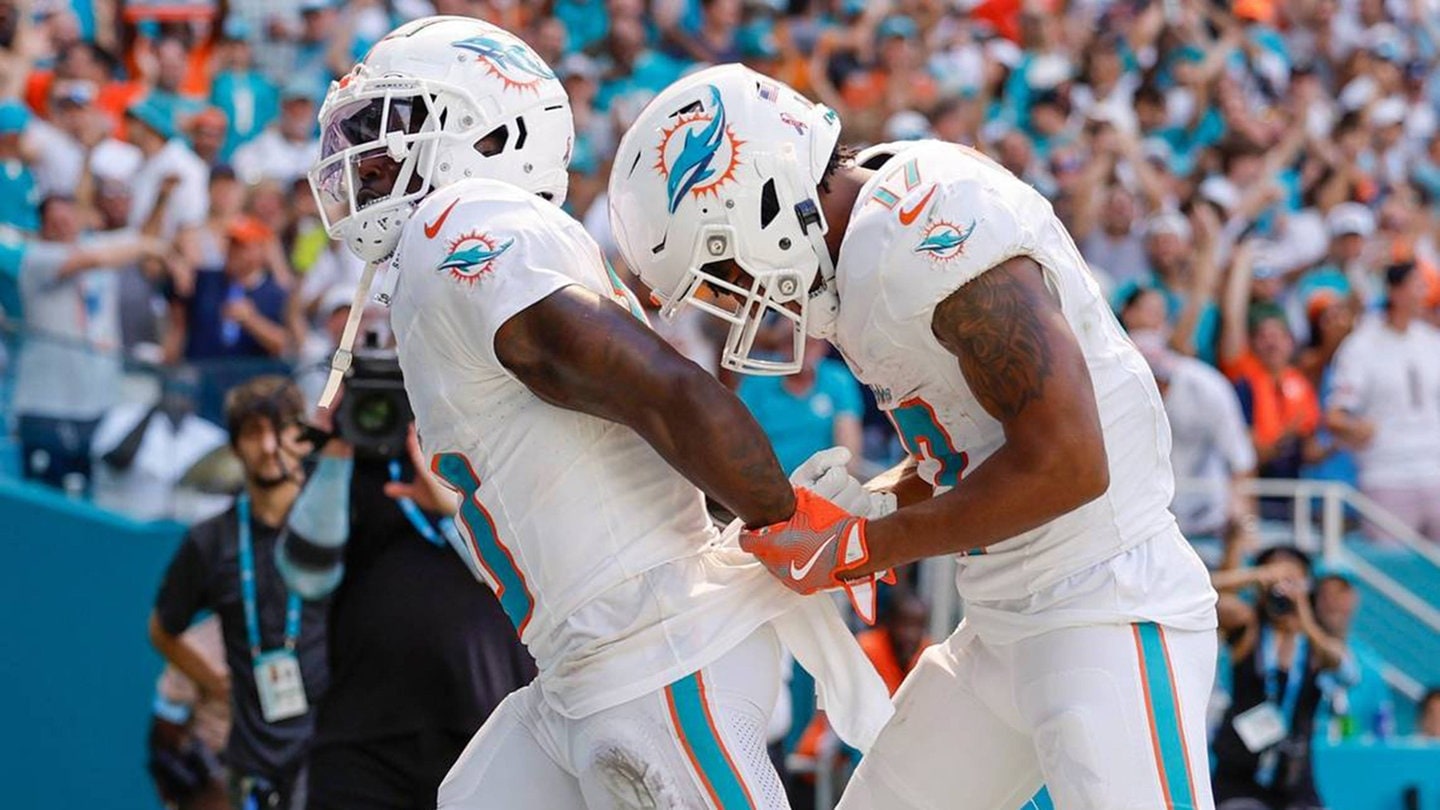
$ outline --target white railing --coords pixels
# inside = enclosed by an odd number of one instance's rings
[[[1344,510],[1347,505],[1387,535],[1440,568],[1440,548],[1371,499],[1344,482],[1285,479],[1250,479],[1241,485],[1245,493],[1260,497],[1293,499],[1293,521],[1296,545],[1309,550],[1320,548],[1326,562],[1342,563],[1344,531]],[[1315,541],[1314,502],[1317,498],[1321,502],[1320,543]],[[1199,482],[1181,481],[1176,488],[1192,484],[1198,486]]]

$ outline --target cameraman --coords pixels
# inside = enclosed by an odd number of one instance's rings
[[[1229,649],[1232,699],[1215,740],[1214,792],[1218,810],[1318,810],[1324,806],[1315,790],[1310,753],[1315,717],[1321,701],[1320,673],[1340,667],[1348,655],[1344,643],[1327,634],[1314,618],[1311,607],[1309,558],[1292,547],[1272,547],[1256,557],[1256,567],[1246,572],[1250,583],[1261,587],[1258,602],[1251,606],[1233,594],[1221,595],[1220,625]]]
[[[309,810],[434,809],[438,785],[480,725],[506,695],[532,680],[536,670],[491,590],[479,582],[457,552],[460,540],[447,516],[456,510],[455,498],[430,475],[414,434],[394,354],[384,357],[359,355],[334,419],[335,438],[326,444],[327,456],[353,448],[354,463],[338,464],[324,456],[312,476],[327,483],[306,492],[292,514],[291,532],[281,550],[280,568],[295,588],[309,597],[333,591],[329,630],[331,685],[319,711],[309,770]]]

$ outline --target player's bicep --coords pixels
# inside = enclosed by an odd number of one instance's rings
[[[967,383],[985,411],[1003,425],[1007,442],[1090,454],[1098,451],[1102,461],[1104,450],[1097,405],[1083,353],[1054,293],[1046,285],[1042,268],[1030,257],[1020,256],[1005,261],[970,280],[936,306],[931,328],[938,341],[956,357]]]
[[[552,404],[631,425],[651,404],[664,401],[666,389],[700,370],[672,349],[665,341],[613,302],[577,284],[560,288],[509,318],[497,331],[494,344],[498,360],[537,396]]]

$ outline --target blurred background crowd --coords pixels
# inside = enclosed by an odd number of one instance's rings
[[[1414,0],[300,0],[0,0],[0,474],[40,482],[139,519],[197,520],[229,501],[195,482],[197,465],[226,446],[224,393],[261,373],[290,376],[312,403],[363,266],[324,234],[304,174],[319,153],[316,113],[329,85],[395,24],[434,12],[482,17],[521,34],[556,70],[570,94],[577,128],[567,206],[624,270],[610,238],[604,188],[618,136],[655,93],[696,65],[741,61],[838,110],[852,143],[936,138],[980,149],[1047,194],[1154,372],[1173,426],[1177,518],[1213,569],[1234,661],[1254,660],[1257,627],[1348,642],[1355,672],[1312,664],[1306,733],[1333,742],[1440,730],[1440,705],[1416,706],[1440,670],[1440,436],[1440,2]],[[654,324],[685,354],[728,380],[757,415],[787,469],[832,443],[853,448],[857,474],[884,468],[903,452],[871,397],[821,343],[810,346],[804,373],[785,379],[731,379],[717,368],[719,334],[700,318]],[[890,602],[887,635],[869,642],[887,679],[903,677],[923,635],[951,625],[953,608],[906,594]],[[1217,779],[1253,779],[1255,764],[1226,739],[1227,718],[1265,698],[1249,667],[1223,660],[1215,707]],[[798,699],[773,730],[779,752],[802,770],[832,743]],[[1263,784],[1268,807],[1303,807],[1309,777],[1286,789]],[[374,346],[388,342],[382,310],[366,321]],[[1421,627],[1420,646],[1385,629],[1402,621]]]

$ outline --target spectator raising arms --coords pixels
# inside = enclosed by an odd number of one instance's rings
[[[15,267],[0,267],[0,274],[17,274],[26,339],[20,351],[14,402],[26,476],[52,485],[85,488],[90,478],[90,442],[100,419],[117,400],[121,372],[118,282],[115,271],[146,257],[161,257],[167,250],[160,242],[125,232],[92,237],[81,232],[82,215],[73,199],[51,196],[42,205],[41,240],[22,244]]]
[[[225,264],[222,270],[202,270],[195,274],[193,291],[172,305],[173,324],[168,350],[170,358],[178,358],[182,347],[185,359],[200,360],[227,357],[255,357],[278,356],[286,351],[288,339],[283,323],[288,294],[275,281],[267,268],[273,252],[274,234],[253,218],[241,216],[232,221],[226,232]]]
[[[1249,306],[1254,262],[1254,243],[1241,244],[1232,263],[1226,294],[1220,346],[1220,367],[1236,386],[1257,454],[1259,477],[1297,478],[1303,462],[1318,460],[1321,452],[1314,437],[1320,421],[1318,399],[1308,380],[1292,363],[1295,344],[1283,311],[1273,306]],[[1262,501],[1262,514],[1276,514],[1277,505]]]

